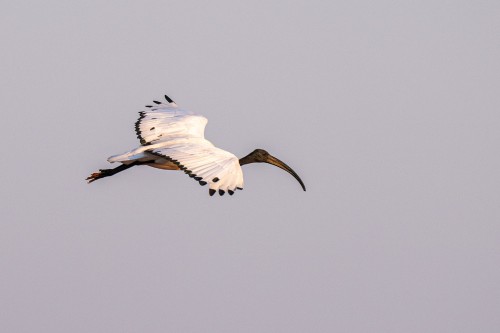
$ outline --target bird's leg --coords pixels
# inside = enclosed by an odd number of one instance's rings
[[[91,174],[90,176],[86,178],[87,179],[89,184],[99,179],[110,176],[115,175],[115,174],[130,168],[139,164],[136,162],[132,162],[134,163],[127,164],[123,164],[115,168],[111,169],[99,169],[99,171]]]

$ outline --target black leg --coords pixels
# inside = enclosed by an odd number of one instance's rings
[[[132,162],[134,163],[127,164],[123,164],[115,168],[111,169],[100,169],[99,172],[92,173],[89,177],[85,178],[87,179],[89,184],[98,179],[99,179],[110,176],[115,175],[115,174],[128,169],[139,164],[136,162]]]

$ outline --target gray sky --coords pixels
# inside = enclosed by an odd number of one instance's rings
[[[0,68],[3,157],[0,194],[0,331],[5,332],[486,332],[500,332],[500,157],[500,91],[499,1],[211,1],[161,1],[111,2],[4,1],[0,15]],[[265,148],[294,168],[309,188],[305,194],[293,177],[269,165],[244,166],[245,189],[232,197],[213,197],[182,173],[138,167],[88,186],[83,179],[93,171],[107,167],[106,157],[137,147],[133,124],[143,105],[168,93],[182,107],[201,113],[210,120],[205,134],[211,142],[242,157],[255,148]]]

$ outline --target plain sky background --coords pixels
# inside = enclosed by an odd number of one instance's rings
[[[0,332],[389,332],[500,332],[500,3],[496,1],[455,1],[2,1],[0,13],[0,69],[2,128],[0,255]],[[232,197],[214,197],[182,173],[139,167],[88,186],[84,180],[91,172],[107,167],[106,157],[137,147],[133,124],[144,105],[168,93],[179,105],[208,117],[207,139],[241,157],[255,148],[264,148],[291,165],[308,185],[305,193],[290,175],[268,165],[244,166],[245,189]]]

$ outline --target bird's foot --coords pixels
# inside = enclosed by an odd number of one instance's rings
[[[99,169],[99,172],[95,172],[93,173],[88,177],[85,179],[88,181],[88,185],[96,180],[112,175],[111,170],[112,169]]]

